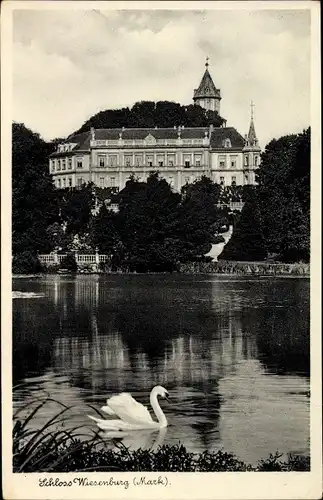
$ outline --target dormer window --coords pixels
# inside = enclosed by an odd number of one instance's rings
[[[231,147],[231,142],[229,138],[226,138],[224,142],[224,147],[227,148],[231,148],[232,146]]]

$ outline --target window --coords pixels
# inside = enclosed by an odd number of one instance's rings
[[[70,176],[68,179],[68,186],[71,187],[72,187],[72,179]]]
[[[231,148],[231,142],[229,138],[226,138],[224,142],[224,147],[227,148]]]
[[[151,167],[153,166],[153,162],[152,161],[148,161],[148,166]]]
[[[111,177],[110,180],[110,185],[111,187],[115,187],[115,177]]]
[[[231,179],[231,185],[234,186],[236,185],[236,176],[232,176]]]
[[[249,179],[247,174],[246,173],[245,178],[246,183],[248,183]]]
[[[190,168],[190,161],[189,160],[185,160],[185,168]]]
[[[158,163],[159,167],[163,167],[163,161],[159,161]]]
[[[169,182],[170,186],[173,186],[174,184],[174,178],[173,177],[169,177]]]
[[[54,172],[55,172],[55,160],[52,160],[51,163],[51,171]]]
[[[231,160],[231,168],[235,168],[236,166],[236,160]]]
[[[255,156],[254,161],[255,166],[258,166],[258,156]]]
[[[104,177],[100,177],[100,187],[103,188],[104,186]]]
[[[245,156],[244,159],[244,165],[247,166],[249,165],[248,156]]]
[[[199,181],[197,182],[201,181],[201,176],[198,175],[196,178],[196,181]]]
[[[99,167],[105,167],[106,163],[105,160],[105,156],[99,156]]]
[[[113,156],[109,156],[109,166],[111,167],[115,167],[117,164],[117,156],[115,155],[111,155]]]
[[[62,161],[62,170],[66,170],[66,161],[64,158]]]
[[[62,188],[65,188],[65,178],[62,178]]]
[[[138,167],[142,165],[143,163],[143,159],[142,155],[135,155],[135,165]]]
[[[225,168],[226,166],[226,157],[224,156],[219,156],[219,167],[221,168]]]
[[[77,158],[76,162],[77,164],[77,168],[82,168],[83,166],[83,159],[81,158]]]
[[[199,167],[201,166],[201,161],[200,160],[196,160],[195,163],[196,166]]]
[[[59,178],[57,181],[57,187],[60,188],[61,186],[61,181]]]
[[[127,166],[131,166],[131,157],[127,156],[129,157],[125,157],[125,165]]]
[[[72,168],[72,158],[69,158],[68,161],[68,169],[71,170]]]
[[[60,171],[61,169],[61,160],[58,160],[57,165],[57,171]]]
[[[224,177],[220,177],[220,185],[222,185],[223,187],[224,183]]]
[[[190,177],[185,177],[185,183],[188,184],[190,183]]]
[[[174,161],[173,160],[169,160],[168,162],[168,166],[173,167],[174,165]]]
[[[82,186],[84,182],[82,177],[81,177],[77,179],[77,186],[80,187]]]

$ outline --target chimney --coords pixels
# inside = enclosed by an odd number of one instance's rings
[[[91,127],[90,132],[91,136],[91,140],[94,141],[95,141],[95,131],[94,127]]]

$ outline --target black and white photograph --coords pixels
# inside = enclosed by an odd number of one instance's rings
[[[8,261],[2,267],[8,276],[10,305],[2,325],[3,405],[7,412],[2,422],[6,461],[4,481],[6,499],[53,498],[320,498],[321,492],[320,412],[320,390],[314,383],[320,376],[320,318],[313,320],[321,289],[312,282],[318,275],[319,213],[313,207],[319,193],[320,159],[314,85],[318,39],[312,32],[318,27],[319,5],[315,2],[9,2],[4,2],[7,22],[4,32],[6,61],[2,92],[8,91],[2,122],[9,138],[3,141],[9,164],[2,158],[6,179],[2,186],[8,212]],[[258,485],[257,495],[252,497],[252,485]],[[243,497],[242,481],[246,481],[247,491]]]

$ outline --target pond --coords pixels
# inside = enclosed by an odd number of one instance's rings
[[[13,290],[17,292],[13,301],[13,404],[15,409],[37,398],[48,396],[72,407],[66,426],[84,425],[85,432],[95,429],[95,424],[86,415],[95,413],[88,405],[100,408],[111,395],[125,391],[150,408],[149,393],[153,386],[159,384],[167,388],[171,397],[171,403],[162,400],[161,405],[170,424],[163,436],[131,435],[124,438],[124,444],[132,448],[150,446],[154,443],[176,444],[180,442],[193,452],[224,450],[236,454],[240,459],[253,464],[278,450],[282,453],[309,454],[309,304],[310,284],[307,278],[280,278],[166,274],[162,275],[52,276],[13,279]],[[33,421],[38,427],[58,411],[57,405],[49,402]]]

